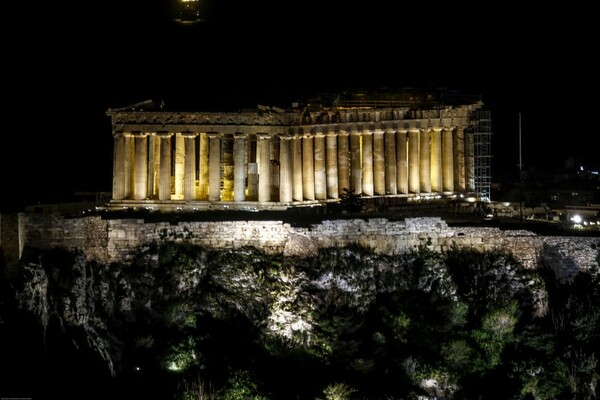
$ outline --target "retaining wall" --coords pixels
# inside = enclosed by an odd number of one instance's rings
[[[529,231],[519,230],[506,231],[491,227],[467,227],[453,228],[440,218],[410,218],[400,221],[393,221],[382,218],[327,220],[305,227],[296,227],[282,221],[269,220],[251,221],[208,221],[170,222],[149,222],[142,219],[104,219],[99,216],[68,218],[53,214],[21,214],[0,215],[0,243],[5,261],[9,268],[16,266],[25,246],[43,249],[60,248],[82,250],[89,258],[103,263],[126,262],[142,247],[154,242],[166,241],[185,242],[217,249],[229,249],[247,246],[258,247],[270,253],[281,253],[286,255],[309,256],[316,253],[319,248],[358,244],[370,247],[376,252],[391,255],[404,253],[419,246],[427,246],[436,251],[444,251],[454,246],[482,251],[499,250],[509,251],[528,268],[536,268],[541,265],[552,266],[561,280],[570,280],[580,271],[584,271],[598,264],[596,258],[600,241],[599,237],[539,236]]]

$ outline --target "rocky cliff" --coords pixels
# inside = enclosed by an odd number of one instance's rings
[[[126,398],[164,397],[211,391],[214,398],[226,398],[238,371],[253,371],[252,380],[243,382],[249,398],[314,398],[325,388],[340,389],[336,382],[351,384],[356,390],[383,398],[421,393],[445,399],[487,390],[471,383],[489,370],[511,380],[501,366],[501,351],[518,351],[518,338],[541,321],[556,321],[564,335],[570,323],[563,309],[552,304],[554,287],[574,285],[580,275],[597,279],[598,238],[544,238],[528,232],[503,232],[490,228],[450,228],[440,219],[326,221],[306,228],[270,221],[161,223],[138,220],[107,220],[99,218],[56,219],[46,216],[22,216],[15,240],[3,234],[2,243],[20,243],[16,265],[3,264],[2,343],[9,343],[10,385],[1,394],[40,398],[56,396],[79,398],[89,396],[89,390],[112,397],[118,392]],[[585,313],[587,337],[576,345],[581,362],[597,356],[589,350],[599,339],[591,333],[600,325],[599,294],[590,292],[591,301],[577,313]],[[598,371],[595,364],[580,380],[593,383]],[[495,318],[501,318],[503,328],[485,328]],[[543,365],[546,356],[529,360],[534,365]],[[77,380],[88,383],[82,388],[73,384]]]

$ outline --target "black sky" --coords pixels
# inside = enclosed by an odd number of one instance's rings
[[[523,7],[502,3],[481,6],[380,1],[261,1],[207,0],[208,20],[194,26],[181,26],[173,21],[169,2],[132,0],[99,2],[23,4],[5,14],[5,26],[11,27],[3,39],[5,50],[3,58],[5,121],[1,151],[3,184],[0,194],[0,210],[64,198],[78,191],[111,191],[112,170],[112,138],[107,110],[149,99],[164,101],[168,108],[213,109],[263,105],[285,105],[315,93],[379,87],[443,87],[481,95],[486,106],[492,113],[492,175],[502,175],[518,171],[518,114],[522,116],[522,150],[524,166],[561,166],[566,157],[575,157],[595,166],[600,164],[594,145],[597,135],[598,64],[595,60],[598,44],[593,11],[584,7]]]

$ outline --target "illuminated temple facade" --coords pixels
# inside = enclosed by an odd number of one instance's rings
[[[119,109],[109,109],[106,114],[111,118],[114,141],[112,205],[129,207],[156,207],[162,209],[286,208],[339,201],[345,190],[368,197],[388,196],[415,199],[480,195],[476,187],[477,177],[476,114],[484,106],[478,97],[401,90],[381,93],[356,92],[337,95],[323,95],[303,104],[294,103],[287,109],[259,105],[255,109],[236,112],[170,112],[146,102]]]

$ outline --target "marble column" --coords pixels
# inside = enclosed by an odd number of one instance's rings
[[[221,174],[220,197],[220,201],[234,201],[234,154],[233,156],[234,139],[232,134],[223,134],[220,139],[221,141]]]
[[[181,134],[185,139],[184,148],[185,146],[185,153],[184,162],[185,166],[184,175],[184,199],[188,201],[195,200],[196,198],[196,134],[190,133]]]
[[[280,144],[279,149],[280,153],[279,157],[280,163],[280,168],[279,201],[281,202],[288,203],[293,201],[292,188],[293,187],[292,182],[293,177],[291,143],[293,139],[286,136],[280,136]]]
[[[175,188],[175,193],[172,197],[172,199],[177,200],[182,200],[184,197],[184,187],[185,165],[185,140],[181,133],[175,133],[175,161],[174,166]]]
[[[350,190],[350,171],[349,142],[349,135],[347,131],[341,130],[338,135],[337,143],[338,147],[337,149],[338,169],[338,192],[341,196],[344,188]]]
[[[431,185],[431,191],[439,193],[443,191],[442,152],[442,128],[435,127],[430,130],[431,140],[431,169],[430,173]]]
[[[392,195],[397,195],[397,168],[396,145],[396,138],[395,131],[391,129],[386,129],[384,134],[385,136],[385,181],[386,193]]]
[[[356,130],[352,130],[350,137],[351,177],[351,192],[354,194],[362,194],[362,172],[361,167],[362,163],[361,158],[361,133]]]
[[[303,201],[303,187],[302,146],[302,138],[298,136],[294,136],[291,143],[292,149],[291,148],[292,155],[293,177],[293,186],[292,191],[293,201]]]
[[[246,134],[238,132],[234,134],[234,145],[233,149],[234,157],[234,201],[239,202],[245,201],[245,172]]]
[[[155,134],[151,134],[149,137],[148,156],[148,176],[147,180],[148,184],[147,193],[149,197],[154,198],[158,198],[158,191],[160,168],[160,137]]]
[[[221,162],[220,135],[216,132],[207,132],[209,143],[209,188],[208,199],[211,201],[219,201],[221,196]]]
[[[443,144],[442,148],[443,170],[443,190],[446,192],[454,192],[454,178],[453,135],[453,129],[447,126],[442,132],[442,140]]]
[[[380,129],[375,129],[373,132],[373,190],[375,195],[385,195],[386,193],[385,185],[386,179],[385,156],[384,135],[384,131]]]
[[[257,139],[258,167],[259,178],[258,201],[261,202],[271,202],[271,176],[270,153],[271,152],[270,145],[271,140],[269,135],[265,133],[259,133],[257,135]]]
[[[200,134],[199,157],[199,198],[202,200],[207,200],[209,191],[209,173],[210,169],[209,160],[209,144],[208,133],[204,132]]]
[[[409,194],[409,189],[408,185],[409,179],[408,154],[408,140],[407,138],[408,130],[398,130],[396,134],[396,174],[397,190],[399,194]]]
[[[247,199],[251,201],[258,201],[259,174],[258,167],[258,163],[254,162],[248,164],[248,180]]]
[[[408,166],[409,180],[408,184],[410,193],[420,193],[420,174],[419,167],[420,169],[419,154],[420,154],[419,147],[419,141],[420,129],[409,129],[408,134]]]
[[[362,193],[367,196],[373,196],[374,192],[373,187],[373,134],[371,130],[365,129],[362,134]]]
[[[335,199],[339,198],[338,177],[337,133],[331,131],[327,133],[326,140],[326,154],[327,176],[327,197],[330,198]]]
[[[420,131],[419,140],[419,167],[420,189],[421,193],[431,193],[431,134],[428,127]]]
[[[135,180],[134,171],[135,173],[135,143],[134,136],[130,134],[125,136],[125,170],[126,170],[124,187],[126,188],[126,194],[125,198],[129,199],[133,198],[133,188]]]
[[[273,135],[270,140],[270,154],[269,159],[270,163],[271,177],[270,179],[271,187],[270,201],[279,201],[280,189],[280,140],[278,135]]]
[[[314,135],[314,152],[315,186],[315,198],[318,200],[325,200],[327,197],[327,186],[326,163],[325,156],[326,158],[325,137],[320,131]]]
[[[258,139],[256,134],[249,134],[246,145],[247,163],[247,185],[246,200],[251,201],[258,201],[259,174],[258,169],[258,159],[260,158],[258,152]]]
[[[142,200],[147,198],[147,188],[148,166],[147,143],[147,134],[134,135],[135,145],[135,155],[134,178],[134,191],[133,198],[137,200]]]
[[[313,137],[308,134],[303,137],[302,141],[303,161],[302,159],[303,171],[303,198],[306,200],[315,200],[315,185],[314,164],[314,160]]]
[[[171,200],[171,133],[159,133],[160,139],[160,161],[159,184],[158,200]]]
[[[455,190],[463,193],[466,189],[465,160],[465,141],[464,128],[459,126],[456,129],[454,140],[454,180]]]
[[[121,200],[125,199],[127,195],[126,180],[127,170],[126,172],[125,138],[125,134],[119,133],[114,136],[113,163],[113,189],[112,198],[115,200]]]

